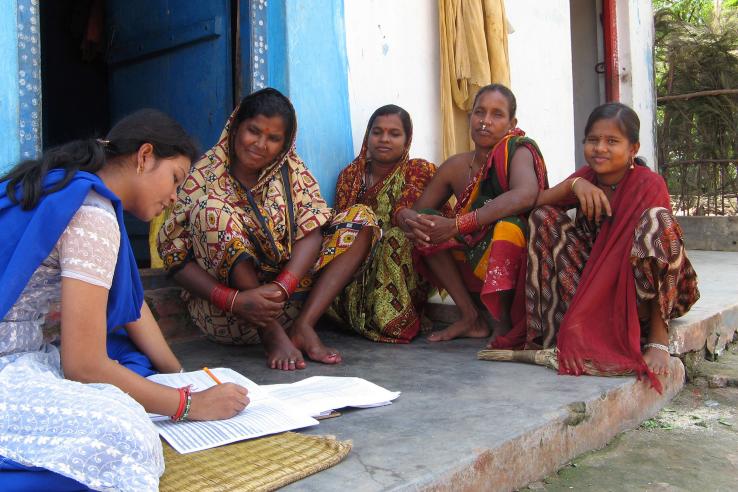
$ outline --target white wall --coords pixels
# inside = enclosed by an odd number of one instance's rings
[[[355,153],[359,150],[368,118],[377,107],[391,102],[402,106],[412,114],[415,130],[411,156],[423,157],[438,163],[441,155],[438,26],[437,2],[430,0],[344,0],[351,123]],[[513,30],[509,36],[512,89],[517,97],[519,126],[538,142],[547,164],[550,184],[556,184],[575,170],[575,132],[569,0],[505,0],[508,18]],[[651,50],[653,39],[650,0],[618,0],[619,45],[621,61],[621,96],[623,102],[633,106],[641,118],[642,155],[654,163],[654,95]]]
[[[509,56],[511,68],[511,87],[517,98],[519,127],[538,143],[547,165],[550,185],[557,184],[575,170],[573,87],[572,73],[571,40],[568,0],[505,0],[506,12],[513,31],[509,36]]]
[[[618,0],[616,4],[617,12],[621,102],[632,107],[639,116],[641,124],[640,136],[641,146],[639,154],[647,159],[649,166],[655,169],[656,163],[655,89],[653,59],[654,32],[651,0]]]
[[[410,157],[422,157],[440,165],[441,151],[440,124],[441,120],[439,79],[440,75],[437,4],[436,0],[344,0],[344,15],[348,64],[349,94],[352,132],[355,152],[359,152],[368,119],[377,107],[387,104],[396,104],[406,109],[413,119],[414,133]]]

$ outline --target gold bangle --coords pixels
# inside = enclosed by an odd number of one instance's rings
[[[575,193],[574,191],[574,187],[576,183],[580,178],[581,180],[581,175],[580,177],[576,177],[571,183],[570,187],[573,194]]]

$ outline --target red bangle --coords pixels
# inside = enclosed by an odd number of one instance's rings
[[[296,291],[299,284],[299,279],[286,269],[283,269],[277,277],[276,276],[275,282],[285,290],[288,298]]]
[[[220,284],[216,284],[211,291],[210,296],[210,301],[214,306],[223,311],[227,311],[228,307],[232,300],[231,295],[235,296],[238,292],[236,289],[232,289],[227,287]]]
[[[457,228],[460,234],[471,234],[479,229],[479,225],[477,215],[477,210],[457,216],[456,220]]]
[[[177,411],[174,415],[169,418],[175,422],[180,420],[184,411],[187,399],[186,388],[178,388],[179,396],[179,403]]]

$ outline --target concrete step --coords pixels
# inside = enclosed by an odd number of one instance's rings
[[[738,253],[694,250],[687,253],[697,273],[701,298],[684,317],[672,320],[669,327],[670,335],[670,347],[673,353],[681,355],[689,352],[706,350],[708,354],[720,354],[728,343],[732,342],[738,330]]]
[[[560,376],[547,368],[516,363],[476,361],[476,354],[485,341],[470,339],[433,344],[422,339],[407,345],[378,344],[326,326],[320,334],[325,343],[340,350],[345,362],[334,367],[310,362],[305,370],[288,373],[265,368],[262,347],[228,347],[197,340],[172,344],[175,352],[187,369],[224,366],[233,368],[260,384],[287,383],[315,375],[358,376],[403,393],[392,405],[379,408],[343,411],[340,417],[322,421],[319,426],[302,431],[311,434],[335,436],[353,441],[353,450],[341,464],[289,486],[287,490],[305,491],[446,490],[514,490],[547,476],[585,451],[601,448],[618,433],[638,426],[644,420],[652,416],[683,388],[684,368],[679,358],[671,358],[670,375],[662,379],[664,394],[659,394],[646,383],[630,378],[616,378]]]

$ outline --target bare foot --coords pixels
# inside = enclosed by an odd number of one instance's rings
[[[494,349],[493,344],[497,337],[506,335],[510,330],[512,326],[509,319],[499,321],[493,320],[492,325],[493,326],[491,335],[486,346],[487,349]]]
[[[442,330],[437,331],[428,336],[427,340],[432,342],[445,341],[463,337],[474,338],[484,338],[490,335],[490,331],[484,320],[483,316],[476,309],[474,312],[474,318],[469,318],[463,317],[458,321],[454,323]]]
[[[670,354],[665,351],[651,347],[648,347],[644,353],[644,359],[647,365],[652,372],[657,375],[668,375],[670,371],[668,371],[670,359]]]
[[[295,347],[303,352],[311,360],[327,364],[335,364],[339,363],[343,360],[337,350],[325,346],[320,339],[312,326],[294,323],[290,330],[289,336]]]
[[[269,323],[266,327],[259,330],[259,334],[265,351],[267,356],[267,366],[273,369],[277,369],[291,371],[297,369],[304,369],[306,365],[302,354],[291,341],[284,329],[275,321]]]

